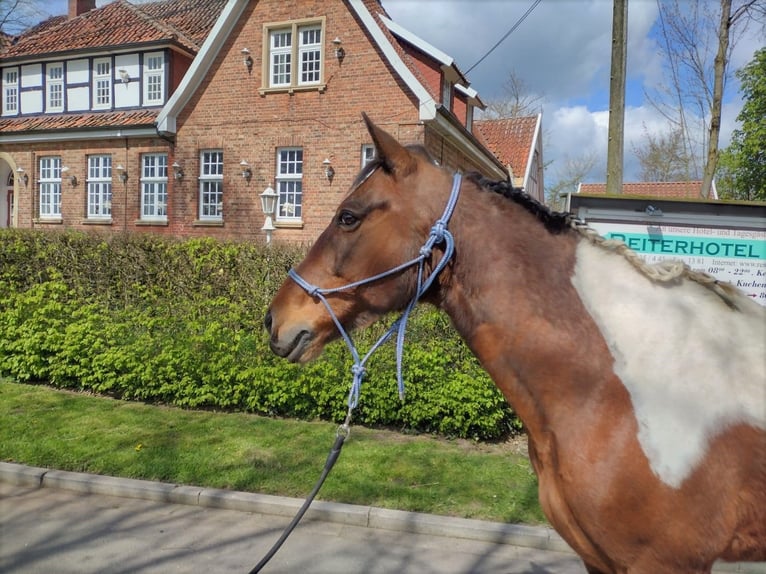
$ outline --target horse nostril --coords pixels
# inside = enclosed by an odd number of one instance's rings
[[[264,326],[266,330],[270,333],[271,333],[272,323],[273,322],[272,315],[271,311],[268,311],[265,316],[264,319]]]

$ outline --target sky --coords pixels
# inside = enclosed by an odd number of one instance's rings
[[[584,180],[595,182],[605,182],[610,74],[612,2],[608,0],[542,0],[522,23],[485,59],[474,68],[474,64],[504,36],[533,4],[535,0],[379,0],[393,20],[452,58],[485,102],[503,97],[505,84],[512,73],[521,80],[531,96],[539,97],[543,116],[543,137],[546,187],[555,182],[567,171],[567,164],[592,155],[596,163]],[[656,136],[667,129],[667,123],[649,103],[644,95],[666,82],[663,72],[664,63],[660,53],[659,12],[656,0],[629,0],[624,162],[624,181],[638,181],[641,170],[634,149],[644,144],[648,133]],[[729,66],[731,72],[748,63],[756,50],[766,44],[763,27],[751,26],[737,39]],[[736,79],[732,74],[725,91],[720,148],[728,145],[742,103]],[[51,15],[64,14],[67,9],[67,0],[40,1],[41,9]],[[703,0],[714,8],[719,0]],[[109,1],[97,0],[98,7]]]
[[[569,161],[595,154],[596,164],[585,180],[596,182],[605,182],[611,52],[612,1],[607,0],[542,0],[519,26],[501,45],[466,75],[484,101],[502,97],[504,83],[512,72],[521,80],[530,94],[541,98],[543,116],[545,176],[546,186],[557,180]],[[519,19],[535,2],[531,0],[381,0],[393,20],[452,57],[463,72],[469,70]],[[664,62],[660,55],[659,11],[656,0],[629,0],[624,161],[624,181],[637,181],[641,172],[634,150],[646,141],[646,133],[659,134],[666,129],[667,123],[645,98],[645,89],[651,92],[664,82],[663,72]],[[752,25],[736,42],[729,68],[733,71],[751,61],[755,50],[766,44],[762,29]],[[726,86],[720,147],[728,145],[742,103],[736,80],[733,76]],[[718,5],[718,0],[709,0],[712,9]]]

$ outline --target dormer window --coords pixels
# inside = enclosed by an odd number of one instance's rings
[[[4,69],[3,76],[3,115],[14,115],[18,114],[19,87],[18,68]]]
[[[452,108],[452,83],[445,78],[442,78],[442,104],[446,110],[450,111]]]
[[[59,112],[63,111],[64,73],[63,63],[55,63],[46,65],[46,112]]]
[[[164,80],[165,76],[164,65],[164,55],[161,53],[149,53],[144,56],[144,103],[148,105],[157,105],[164,103]]]
[[[111,65],[111,59],[107,58],[93,60],[93,109],[107,109],[111,107],[112,82]]]
[[[268,42],[264,47],[263,90],[276,89],[322,88],[323,70],[323,52],[324,20],[265,25],[264,37]]]

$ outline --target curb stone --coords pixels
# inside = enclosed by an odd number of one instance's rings
[[[57,488],[77,492],[232,510],[253,513],[293,517],[303,503],[302,499],[133,479],[54,470],[0,461],[0,481],[15,485],[39,488]],[[314,501],[306,514],[307,519],[365,527],[475,540],[552,551],[574,553],[564,540],[551,528],[500,523],[332,502]],[[719,563],[714,568],[714,572],[731,572],[753,574],[766,574],[766,563]]]

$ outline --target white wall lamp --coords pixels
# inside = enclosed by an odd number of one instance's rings
[[[67,178],[69,181],[71,186],[73,187],[77,185],[78,181],[75,175],[71,175],[67,173],[71,170],[68,166],[64,166],[61,168],[62,178]]]
[[[271,186],[267,186],[267,188],[260,194],[262,210],[265,216],[265,222],[261,229],[266,232],[266,245],[270,244],[273,231],[276,229],[272,218],[275,212],[278,195],[276,191]]]
[[[250,50],[246,47],[241,50],[241,54],[243,55],[243,62],[249,74],[252,72],[253,60],[250,54],[251,54]]]
[[[174,162],[171,167],[172,167],[174,176],[175,179],[180,181],[184,176],[184,171],[181,165],[176,161],[174,161]]]
[[[334,51],[336,59],[341,63],[345,57],[345,51],[342,45],[342,40],[337,36],[332,42],[334,46],[335,50]]]
[[[119,180],[123,183],[123,184],[127,182],[128,178],[128,175],[125,168],[122,164],[118,164],[115,169],[118,175]]]
[[[335,171],[331,164],[330,158],[326,158],[322,163],[324,168],[324,174],[326,178],[331,183],[335,175]]]
[[[25,186],[27,186],[29,181],[29,177],[28,175],[22,167],[18,167],[16,171],[17,175],[18,178],[23,181]]]
[[[253,173],[251,168],[248,162],[243,159],[240,163],[241,173],[242,177],[249,182],[252,177]]]

